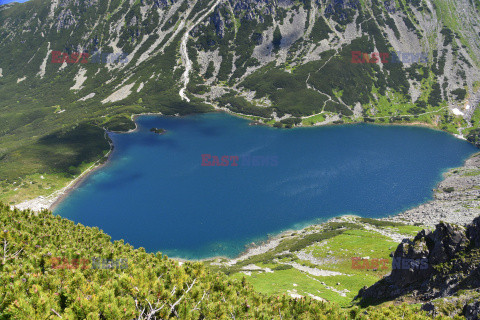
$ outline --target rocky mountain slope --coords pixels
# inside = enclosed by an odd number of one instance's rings
[[[107,152],[103,133],[94,129],[125,130],[133,128],[132,114],[151,112],[173,115],[224,109],[279,127],[333,123],[367,122],[390,123],[420,122],[478,141],[480,70],[480,49],[479,0],[419,0],[329,0],[277,1],[225,0],[197,1],[149,0],[31,0],[23,4],[13,3],[0,6],[0,164],[0,180],[4,188],[40,173],[76,175],[83,164],[93,162]],[[79,125],[92,127],[82,139],[95,146],[95,151],[85,156],[81,150],[86,145],[76,140]],[[45,136],[68,137],[63,140],[49,139],[55,147],[45,158]],[[56,148],[65,152],[51,152]]]
[[[398,299],[423,302],[460,294],[451,300],[464,301],[463,315],[468,319],[478,319],[480,312],[479,298],[480,294],[480,216],[471,223],[464,227],[445,223],[438,224],[433,232],[429,230],[421,230],[413,240],[406,239],[398,246],[393,255],[392,271],[390,275],[368,288],[361,289],[358,296],[363,303],[375,301],[385,301]],[[431,302],[427,305],[423,305],[423,309],[432,313],[438,310],[435,303]],[[440,305],[446,301],[441,300],[435,301]]]

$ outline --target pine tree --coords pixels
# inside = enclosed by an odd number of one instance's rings
[[[273,34],[273,42],[272,40],[273,46],[273,51],[277,53],[280,48],[282,37],[282,35],[278,25],[277,25]]]

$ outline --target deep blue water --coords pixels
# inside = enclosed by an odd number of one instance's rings
[[[136,247],[142,247],[151,252],[160,251],[170,256],[195,259],[221,255],[232,257],[240,253],[249,242],[267,239],[267,235],[345,214],[354,214],[367,217],[385,217],[432,199],[432,190],[442,178],[442,172],[448,168],[460,166],[467,157],[478,150],[473,146],[446,133],[418,127],[397,126],[353,125],[282,130],[259,126],[249,126],[248,121],[219,113],[184,117],[164,117],[144,116],[137,119],[140,131],[129,134],[110,134],[116,148],[108,164],[91,175],[56,208],[54,213],[89,226],[97,226],[112,236],[113,240],[122,239]],[[247,155],[264,157],[268,162],[263,166],[246,166],[239,160],[239,166],[202,166],[202,154],[237,156]],[[149,132],[152,127],[166,128],[168,134],[160,135]]]

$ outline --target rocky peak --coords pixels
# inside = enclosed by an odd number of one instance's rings
[[[392,273],[370,287],[360,290],[358,297],[365,301],[379,301],[395,299],[404,296],[410,296],[417,300],[424,301],[447,295],[451,295],[461,289],[469,289],[480,288],[480,216],[465,227],[442,222],[436,225],[435,231],[425,230],[420,231],[413,240],[405,239],[398,246],[393,254]]]
[[[446,223],[441,223],[436,226],[435,232],[426,235],[425,239],[428,247],[429,253],[428,260],[433,264],[439,264],[452,259],[456,253],[465,249],[468,245],[468,239],[466,235],[466,229],[461,226],[457,226]]]

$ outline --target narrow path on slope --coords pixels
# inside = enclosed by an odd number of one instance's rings
[[[190,103],[190,99],[186,96],[185,91],[188,84],[190,80],[189,75],[192,68],[192,61],[188,58],[187,45],[189,34],[194,27],[205,19],[218,5],[222,0],[216,0],[215,4],[203,15],[195,22],[191,26],[187,28],[187,30],[182,38],[181,42],[180,51],[182,61],[185,67],[185,71],[182,75],[181,79],[183,83],[183,86],[179,92],[180,97]]]

